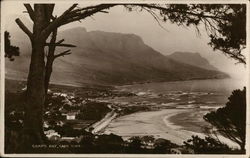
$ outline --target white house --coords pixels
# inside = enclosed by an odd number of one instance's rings
[[[66,119],[69,120],[75,120],[76,118],[76,113],[69,113],[66,115]]]

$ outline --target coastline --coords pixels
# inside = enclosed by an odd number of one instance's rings
[[[106,114],[104,118],[90,126],[90,127],[87,128],[87,130],[92,132],[93,134],[97,134],[102,132],[102,130],[104,130],[110,123],[113,119],[115,119],[118,114],[119,113],[116,113],[113,109],[112,111]]]
[[[185,130],[181,130],[179,129],[180,127],[175,125],[171,122],[170,122],[169,118],[173,116],[181,113],[188,110],[178,109],[162,109],[164,110],[152,111],[142,112],[138,112],[131,114],[119,117],[110,122],[110,124],[105,128],[104,133],[106,134],[113,133],[121,136],[125,139],[127,139],[133,136],[141,136],[152,135],[156,138],[162,138],[167,139],[173,142],[174,143],[181,145],[184,141],[190,138],[193,133]],[[126,126],[119,126],[120,122],[126,122]],[[134,129],[132,130],[129,129]]]
[[[134,136],[154,136],[157,140],[157,138],[161,138],[169,140],[174,143],[179,145],[183,145],[183,142],[189,140],[194,134],[204,139],[206,134],[198,132],[191,131],[184,128],[180,125],[176,125],[170,118],[177,115],[188,112],[193,109],[162,109],[162,110],[142,112],[138,112],[118,117],[118,113],[114,113],[112,116],[109,112],[101,121],[97,122],[98,125],[91,132],[102,134],[110,134],[112,133],[121,136],[126,140]],[[224,143],[225,143],[234,148],[240,147],[235,143],[221,135],[218,135],[219,140]],[[121,126],[121,122],[123,122],[123,126]]]
[[[113,133],[117,135],[121,136],[125,139],[135,136],[146,136],[152,135],[156,138],[162,138],[167,139],[174,143],[181,145],[186,140],[191,138],[192,135],[198,135],[204,138],[204,134],[198,133],[195,130],[191,131],[183,127],[182,124],[175,123],[176,120],[171,120],[170,118],[180,114],[180,119],[185,112],[192,113],[192,108],[185,109],[181,108],[176,109],[173,107],[169,109],[163,109],[162,110],[163,106],[157,107],[160,110],[148,111],[137,111],[133,113],[127,115],[119,116],[119,112],[116,113],[114,107],[119,107],[119,105],[113,107],[111,112],[107,113],[102,119],[90,126],[94,128],[94,130],[90,128],[94,133],[98,134],[102,134],[102,133],[106,134]],[[139,100],[135,100],[130,102],[134,102],[135,106],[140,106],[144,107],[148,105],[142,104],[138,104],[138,101],[141,102],[145,99]],[[147,96],[136,96],[140,98],[149,97]],[[130,98],[130,96],[125,96],[126,100]],[[163,99],[162,103],[169,102]],[[140,88],[139,92],[143,92],[144,90]],[[159,92],[155,92],[159,94],[163,94],[165,93]],[[127,107],[125,104],[120,107]],[[99,98],[105,98],[104,95]],[[119,104],[119,101],[115,103],[115,104]],[[152,105],[159,104],[157,103],[153,104],[153,101]],[[159,97],[165,97],[160,95],[159,95]],[[117,97],[120,98],[119,94]],[[182,122],[185,123],[185,120]],[[152,103],[148,103],[149,105]],[[109,99],[106,100],[109,101]],[[166,106],[168,108],[170,107]]]
[[[114,88],[117,88],[127,86],[139,85],[143,84],[158,83],[166,83],[164,82],[169,83],[183,82],[187,81],[185,82],[191,81],[195,81],[210,80],[217,80],[226,79],[230,79],[232,78],[228,73],[227,75],[229,76],[225,77],[221,77],[223,78],[218,77],[204,78],[196,78],[181,80],[173,80],[165,81],[167,80],[157,81],[148,81],[140,82],[136,82],[125,84],[121,84],[113,85]]]

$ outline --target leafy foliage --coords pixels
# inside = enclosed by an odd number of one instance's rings
[[[9,61],[14,61],[13,55],[14,56],[18,56],[20,55],[19,48],[19,47],[11,45],[10,37],[11,37],[9,32],[5,31],[4,33],[5,47],[5,57],[7,57],[11,60]]]
[[[174,15],[176,14],[169,13],[169,19],[172,23],[176,23],[179,25],[184,25],[188,26],[191,25],[195,25],[196,27],[202,23],[205,25],[205,28],[210,38],[210,42],[208,44],[213,47],[214,50],[219,50],[228,56],[238,61],[238,62],[246,64],[245,57],[241,52],[246,46],[246,5],[238,4],[230,4],[226,5],[214,4],[200,4],[196,5],[195,3],[190,5],[173,5],[172,7],[183,13],[187,12],[190,13],[185,15],[181,14]]]
[[[197,136],[192,136],[192,138],[184,142],[185,146],[188,148],[193,149],[196,154],[223,154],[228,153],[229,150],[230,152],[230,148],[225,144],[224,144],[217,140],[210,137],[205,137],[205,139],[203,139]]]
[[[226,5],[226,9],[228,13],[225,16],[226,20],[227,21],[218,23],[218,31],[220,34],[220,36],[215,35],[211,34],[210,36],[211,40],[209,44],[210,45],[215,49],[213,50],[220,50],[225,54],[234,59],[238,60],[238,62],[246,64],[245,57],[241,52],[242,49],[246,48],[246,6],[244,5],[238,6],[240,5],[232,5],[230,8]]]
[[[81,110],[80,114],[76,116],[78,119],[93,120],[99,120],[103,118],[109,111],[110,113],[110,109],[107,106],[107,104],[100,102],[96,102],[92,101],[94,102],[87,102],[81,109]]]
[[[128,152],[131,153],[141,153],[142,151],[141,147],[142,145],[142,141],[139,136],[136,136],[129,138]]]
[[[162,154],[166,153],[170,153],[170,149],[173,148],[177,147],[179,146],[175,144],[168,140],[160,138],[156,139],[156,140],[154,144],[154,148],[157,153],[162,153]]]
[[[221,108],[220,108],[216,111],[211,112],[205,115],[204,119],[209,122],[217,128],[219,133],[230,139],[240,145],[240,146],[243,151],[245,147],[245,143],[246,133],[245,134],[246,126],[246,88],[242,89],[244,90],[235,90],[233,91],[231,96],[229,97],[225,107]]]
[[[108,135],[102,135],[98,136],[98,137],[95,141],[96,147],[97,145],[96,149],[97,149],[99,153],[113,153],[122,152],[123,148],[124,140],[119,136],[112,134]]]

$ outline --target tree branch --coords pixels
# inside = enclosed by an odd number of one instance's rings
[[[32,33],[23,23],[18,17],[16,20],[15,20],[17,24],[22,30],[24,32],[28,35],[31,40],[33,38],[33,34]]]
[[[31,6],[30,4],[25,3],[24,5],[32,21],[34,21],[34,11]]]
[[[48,56],[48,58],[47,62],[49,60],[53,61],[54,57],[54,54],[56,46],[54,45],[49,45]],[[55,43],[57,35],[57,29],[56,29],[52,32],[52,36],[50,40],[50,43]]]
[[[70,51],[72,50],[68,49],[70,50],[67,50],[56,55],[54,55],[54,58],[58,58],[58,57],[66,55],[70,55],[71,54]]]
[[[126,5],[133,5],[131,6],[135,5],[148,8],[151,9],[156,9],[161,10],[167,12],[174,12],[178,13],[187,14],[200,17],[207,18],[217,19],[224,20],[228,20],[226,19],[221,17],[209,15],[206,15],[192,12],[184,11],[177,10],[173,9],[165,8],[164,7],[151,4],[123,4]]]
[[[48,37],[53,30],[58,27],[60,23],[64,20],[65,16],[71,12],[78,4],[73,4],[72,6],[65,11],[62,15],[55,19],[54,20],[54,21],[49,24],[42,32],[42,33],[44,37]]]
[[[58,18],[63,17],[73,10],[76,6],[77,7],[78,4],[74,3],[76,4],[74,4],[62,14],[62,15]]]
[[[167,31],[161,24],[159,20],[160,20],[158,16],[152,11],[150,9],[144,8],[147,12],[151,14],[151,15],[156,21],[161,28]]]
[[[59,26],[60,26],[73,22],[83,19],[86,19],[84,18],[89,17],[95,14],[95,13],[102,12],[104,11],[102,10],[108,9],[115,6],[119,5],[121,4],[103,4],[95,6],[95,9],[93,6],[93,9],[84,11],[85,12],[76,12],[72,11],[72,13],[67,16],[65,21],[62,22]]]
[[[105,9],[107,9],[116,5],[119,5],[117,4],[103,4],[90,7],[94,9],[84,11],[80,13],[76,11],[76,10],[80,11],[78,9],[74,10],[74,9],[77,5],[78,4],[74,4],[60,16],[57,18],[52,22],[44,29],[42,33],[45,37],[49,36],[50,33],[56,28],[69,23],[80,20],[92,15]],[[88,6],[87,8],[89,9]]]
[[[104,4],[99,4],[101,5],[90,6],[82,8],[76,9],[71,12],[71,14],[76,14],[74,13],[80,12],[86,10],[94,9],[98,7],[103,5]]]
[[[102,13],[108,13],[110,12],[104,11],[99,11]]]
[[[46,43],[46,46],[53,46],[66,47],[76,47],[76,46],[72,44],[68,44],[54,43]],[[60,41],[59,40],[59,42],[60,42]]]
[[[60,44],[65,41],[64,40],[63,38],[61,41],[60,39],[57,43],[56,41],[56,44]]]

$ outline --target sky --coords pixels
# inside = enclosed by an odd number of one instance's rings
[[[236,61],[227,57],[218,51],[214,51],[207,43],[209,42],[209,38],[202,26],[200,27],[201,35],[197,35],[194,27],[190,27],[186,28],[172,24],[168,22],[161,24],[165,29],[161,28],[158,24],[150,14],[146,12],[128,12],[125,8],[121,6],[117,6],[107,11],[110,13],[99,13],[95,15],[91,18],[86,19],[81,22],[76,22],[63,26],[58,30],[63,30],[76,27],[85,27],[88,31],[99,30],[109,32],[132,33],[140,36],[146,44],[163,54],[168,55],[172,53],[177,51],[188,52],[198,52],[204,57],[209,60],[210,63],[224,72],[229,73],[232,77],[241,79],[246,77],[246,67],[242,64],[236,64],[235,65]],[[8,17],[10,15],[24,15],[28,18],[27,13],[22,13],[25,9],[21,2],[8,2],[4,1],[3,6],[3,10],[4,16]],[[60,15],[68,8],[73,4],[67,3],[63,3],[56,3],[54,14],[58,16]],[[79,4],[79,6],[93,5],[84,3],[85,4]],[[8,19],[13,21],[16,19]]]

